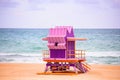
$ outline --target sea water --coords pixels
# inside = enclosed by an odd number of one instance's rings
[[[49,29],[17,29],[13,28],[9,29],[1,28],[0,31],[0,62],[20,62],[39,63],[43,62],[42,57],[42,50],[44,50],[48,49],[47,46],[47,41],[42,41],[42,38],[46,37],[48,35],[49,31]],[[77,41],[76,44],[76,49],[79,49],[86,50],[86,58],[88,63],[105,64],[120,64],[120,29],[74,29],[75,38],[76,37],[83,38],[87,38],[87,40],[85,41]]]

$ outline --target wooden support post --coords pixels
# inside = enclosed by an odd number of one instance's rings
[[[44,72],[45,74],[48,70],[48,68],[47,64]]]
[[[78,72],[75,66],[73,66],[75,73],[78,74]]]

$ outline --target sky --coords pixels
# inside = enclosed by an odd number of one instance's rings
[[[56,26],[72,26],[76,28],[120,28],[120,0],[0,0],[0,28],[48,28]]]

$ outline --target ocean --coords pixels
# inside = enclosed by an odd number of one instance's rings
[[[49,32],[49,29],[25,29],[5,28],[0,28],[0,63],[8,62],[11,63],[43,63],[42,56],[42,50],[44,50],[48,49],[47,47],[47,43],[46,41],[42,41],[42,38],[46,37]],[[88,39],[85,41],[77,41],[76,49],[79,49],[86,50],[86,58],[88,63],[93,64],[115,64],[120,65],[120,29],[74,29],[74,31],[75,37],[86,38]]]

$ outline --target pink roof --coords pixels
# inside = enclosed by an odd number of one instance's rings
[[[69,33],[71,33],[73,28],[70,26],[57,26],[54,28],[50,28],[49,34],[48,37],[57,37],[55,36],[60,37],[65,37],[67,35],[67,31]]]

